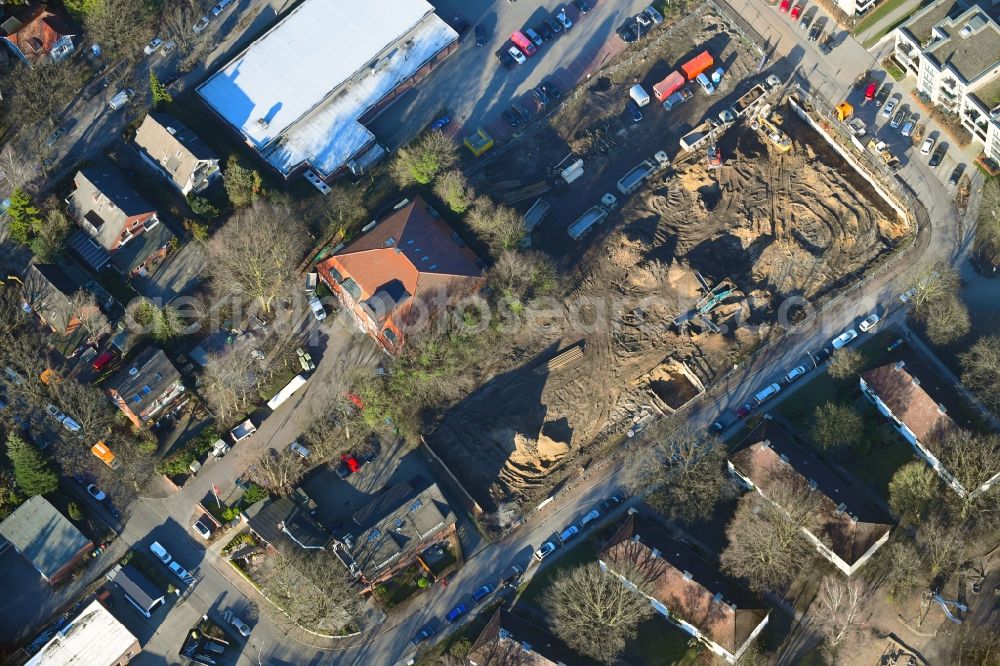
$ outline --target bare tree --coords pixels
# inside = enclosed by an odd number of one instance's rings
[[[501,627],[498,621],[503,611],[498,610],[485,631],[491,631],[489,639],[477,641],[468,654],[475,656],[475,663],[481,666],[528,666],[533,660],[532,654],[524,649],[521,643],[516,638],[500,632]],[[455,663],[464,665],[470,662],[467,659]]]
[[[520,303],[549,294],[558,289],[559,281],[555,267],[548,255],[535,251],[513,251],[507,250],[499,254],[488,276],[491,287],[504,298],[513,299]]]
[[[813,550],[796,526],[782,510],[753,493],[748,493],[740,501],[726,529],[728,544],[719,558],[722,570],[736,577],[746,579],[752,590],[782,592],[812,558]]]
[[[963,370],[962,383],[975,392],[980,399],[995,412],[1000,412],[1000,336],[993,335],[980,338],[967,352],[960,354],[960,361]]]
[[[946,574],[955,569],[964,558],[966,550],[967,529],[963,526],[955,524],[943,511],[935,511],[917,526],[915,542],[922,559],[927,563],[932,577]]]
[[[192,28],[200,17],[198,4],[189,0],[182,0],[167,5],[161,16],[160,35],[166,41],[174,42],[176,50],[181,58],[181,71],[190,71],[204,53],[209,48],[208,31],[195,33]]]
[[[153,35],[153,17],[148,4],[131,0],[92,0],[87,6],[84,23],[90,40],[97,42],[113,58],[125,57],[139,50]]]
[[[592,563],[563,572],[555,577],[547,589],[545,604],[554,632],[571,647],[583,654],[606,663],[612,663],[624,649],[626,642],[635,635],[637,625],[652,614],[652,609],[647,599],[634,591],[616,575],[603,572],[597,563]]]
[[[82,384],[71,378],[61,378],[50,383],[52,399],[60,409],[79,423],[82,429],[88,436],[99,437],[113,426],[116,411],[110,402],[101,390],[93,386]]]
[[[928,304],[950,295],[957,294],[961,283],[960,275],[954,269],[938,263],[932,268],[919,275],[912,285],[914,292],[910,300],[916,313],[920,313]]]
[[[278,494],[286,494],[289,490],[301,477],[307,469],[303,458],[290,452],[286,449],[279,450],[269,449],[250,470],[250,475],[253,481],[259,485]]]
[[[346,183],[332,186],[329,194],[324,198],[323,213],[325,224],[324,236],[328,237],[337,234],[345,234],[358,227],[368,218],[368,211],[365,206],[363,189]]]
[[[1000,635],[996,632],[995,627],[971,625],[972,626],[964,626],[957,631],[946,659],[943,663],[947,663],[953,666],[1000,666]]]
[[[957,294],[948,294],[927,303],[919,312],[919,317],[923,320],[928,339],[935,345],[946,345],[954,342],[968,333],[971,328],[971,321],[967,307]]]
[[[457,170],[449,170],[440,176],[434,184],[434,193],[453,211],[460,214],[466,212],[472,204],[476,197],[475,189],[470,185],[462,172]]]
[[[827,646],[834,650],[845,639],[859,634],[861,629],[861,610],[868,593],[865,583],[859,579],[844,579],[835,575],[828,575],[822,581],[819,592],[810,611],[814,627],[824,636]]]
[[[6,193],[18,188],[29,189],[29,185],[39,174],[38,162],[21,153],[13,146],[13,142],[9,142],[0,152],[0,187]]]
[[[112,329],[109,321],[100,309],[93,293],[81,289],[71,295],[68,300],[68,305],[71,315],[77,319],[81,328],[86,332],[91,340],[97,342],[110,333]]]
[[[812,435],[815,442],[824,449],[837,449],[844,448],[859,442],[864,434],[864,425],[860,414],[851,406],[828,402],[816,408],[814,415],[812,430]]]
[[[914,460],[904,465],[896,471],[889,483],[889,503],[894,512],[905,522],[920,523],[930,507],[940,498],[940,482],[934,471],[923,460]]]
[[[1000,263],[1000,180],[994,178],[989,180],[984,184],[977,223],[976,232],[976,248],[990,261],[994,263]]]
[[[635,493],[650,489],[649,503],[673,520],[688,523],[711,516],[717,505],[732,488],[732,483],[723,470],[726,451],[724,444],[717,436],[691,424],[671,425],[666,432],[652,434],[658,440],[641,456],[632,457],[624,478],[625,484]]]
[[[307,248],[307,237],[304,227],[298,218],[291,215],[287,207],[258,201],[252,207],[238,211],[208,242],[209,264],[217,291],[230,290],[242,293],[257,301],[265,313],[270,314],[275,300],[286,291],[295,274],[296,268]]]
[[[1000,438],[995,434],[978,434],[962,429],[952,429],[935,437],[941,463],[969,493],[973,492],[1000,472]]]
[[[864,359],[860,352],[854,349],[845,347],[834,351],[827,367],[827,372],[835,379],[846,379],[856,374],[860,369],[863,363]]]
[[[511,208],[496,204],[486,196],[480,196],[471,205],[466,220],[470,226],[482,240],[489,245],[493,254],[498,256],[503,251],[517,248],[525,233],[525,227],[520,215]]]
[[[881,583],[885,586],[888,597],[893,601],[899,603],[915,590],[920,583],[923,572],[923,563],[915,546],[910,540],[904,540],[891,543],[879,551],[878,556],[879,568],[885,573]]]
[[[203,375],[203,394],[218,418],[222,421],[229,421],[238,416],[244,415],[259,401],[262,376],[261,361],[262,357],[248,342],[238,342],[210,356]]]
[[[269,554],[251,570],[251,574],[266,596],[284,610],[295,623],[312,630],[327,633],[338,633],[358,619],[351,609],[357,605],[357,594],[350,586],[343,572],[343,566],[325,551],[302,551],[289,541],[283,550],[286,554]]]

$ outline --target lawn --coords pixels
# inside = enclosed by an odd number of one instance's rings
[[[563,552],[555,562],[536,573],[526,585],[521,593],[520,600],[533,606],[540,607],[540,602],[545,590],[553,578],[563,571],[574,567],[596,561],[596,551],[593,543],[589,540],[585,540]]]
[[[693,638],[657,614],[639,625],[636,638],[628,643],[622,656],[625,661],[650,666],[672,666],[693,665],[699,662],[698,656],[705,649],[697,642],[694,647],[688,647]]]
[[[876,7],[859,21],[852,32],[852,36],[857,36],[866,31],[879,21],[897,9],[909,0],[885,0]],[[882,31],[883,36],[888,30]]]

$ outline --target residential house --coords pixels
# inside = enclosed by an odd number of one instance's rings
[[[163,351],[155,347],[148,347],[123,365],[122,369],[108,380],[105,387],[110,397],[136,427],[150,424],[168,408],[178,402],[186,391],[179,373]]]
[[[995,13],[985,5],[959,0],[938,0],[919,10],[895,29],[894,57],[906,72],[916,77],[917,91],[943,110],[955,114],[977,143],[982,144],[985,155],[1000,163],[1000,30]]]
[[[598,554],[598,561],[603,570],[617,576],[648,598],[653,608],[666,619],[695,638],[728,663],[735,664],[768,623],[770,610],[754,595],[725,577],[681,543],[671,538],[631,509],[623,523]]]
[[[247,523],[251,531],[270,547],[279,552],[288,547],[296,547],[308,550],[324,549],[332,537],[310,514],[313,509],[311,501],[300,503],[288,497],[283,496],[278,498],[261,500],[243,511],[243,518]]]
[[[489,622],[472,645],[467,656],[468,666],[566,666],[581,662],[580,658],[561,641],[539,628],[537,623],[527,621],[500,607],[495,612]]]
[[[730,473],[747,486],[786,512],[808,512],[808,526],[801,527],[802,533],[822,555],[848,576],[854,574],[888,539],[892,526],[890,518],[865,498],[864,493],[846,484],[838,475],[796,444],[788,433],[770,420],[766,419],[746,437],[740,447],[729,456],[727,463]]]
[[[370,585],[389,579],[398,571],[414,562],[422,550],[433,543],[447,538],[455,533],[456,517],[436,484],[423,481],[418,478],[408,482],[401,482],[389,488],[354,514],[353,519],[359,530],[335,544],[335,552],[352,574],[360,576],[362,581]],[[417,492],[416,487],[425,487]]]
[[[0,25],[0,32],[3,40],[15,55],[30,65],[49,58],[55,61],[63,60],[74,51],[73,32],[62,18],[43,5],[32,5],[16,15],[6,19]]]
[[[107,579],[118,585],[125,597],[135,608],[147,618],[151,618],[154,611],[159,607],[165,604],[165,593],[137,569],[129,564],[123,565],[117,565],[106,575]]]
[[[203,192],[215,179],[221,177],[218,157],[193,131],[176,119],[164,113],[150,113],[145,118],[137,131],[134,142],[142,159],[184,195]]]
[[[360,329],[371,337],[388,353],[395,354],[402,348],[409,329],[416,332],[418,326],[434,326],[434,319],[461,298],[477,293],[486,284],[483,270],[478,259],[430,206],[418,196],[411,201],[404,201],[387,217],[373,226],[369,225],[361,236],[333,256],[318,264],[316,268],[321,278],[339,298]]]
[[[111,312],[117,304],[107,291],[93,280],[77,263],[67,259],[58,264],[33,264],[29,266],[23,281],[23,305],[37,316],[41,322],[57,333],[71,334],[79,327],[80,317],[88,314],[79,308],[80,303],[76,300],[79,292],[88,292],[94,295],[97,309]]]
[[[1000,470],[983,470],[989,473],[985,481],[976,488],[967,488],[947,469],[950,452],[943,447],[944,436],[951,430],[972,426],[967,417],[961,416],[968,409],[956,386],[947,383],[905,346],[894,350],[896,360],[864,372],[859,378],[862,392],[891,423],[896,430],[954,491],[961,497],[975,497],[989,489],[1000,477]]]
[[[46,644],[25,662],[23,666],[65,666],[71,664],[86,664],[90,666],[124,666],[142,651],[138,639],[97,600],[93,601],[58,630]]]
[[[75,188],[66,201],[70,215],[82,229],[70,238],[70,247],[92,268],[99,271],[110,265],[127,277],[150,274],[167,254],[174,236],[159,219],[156,207],[133,189],[124,175],[109,163],[102,161],[78,171],[74,177]]]
[[[37,570],[48,583],[56,583],[65,578],[93,547],[92,542],[86,537],[65,517],[42,496],[33,496],[0,523],[0,535]]]

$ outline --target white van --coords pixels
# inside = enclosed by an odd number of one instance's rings
[[[130,89],[124,89],[115,94],[113,98],[109,102],[109,106],[112,110],[116,111],[124,107],[131,99],[134,94],[134,91]]]
[[[768,400],[780,392],[780,385],[777,383],[773,383],[757,393],[754,398],[757,403],[762,403]]]

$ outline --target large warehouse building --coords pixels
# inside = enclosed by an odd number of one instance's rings
[[[458,46],[458,34],[438,17],[427,0],[307,0],[303,3],[198,88],[199,96],[282,176],[289,179],[310,169],[327,181],[350,169],[359,170],[385,153],[365,124],[400,94],[411,87]]]

